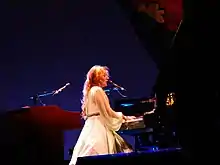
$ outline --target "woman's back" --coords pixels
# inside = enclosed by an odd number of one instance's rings
[[[91,88],[88,95],[86,109],[86,115],[87,117],[93,115],[97,115],[99,114],[100,116],[100,108],[97,103],[96,100],[96,96],[97,98],[96,94],[97,90],[102,90],[100,87],[96,86],[95,86]]]

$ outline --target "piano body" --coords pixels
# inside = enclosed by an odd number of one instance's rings
[[[135,149],[140,150],[144,145],[148,144],[162,148],[177,146],[179,145],[178,138],[175,132],[176,123],[175,118],[176,117],[175,102],[176,102],[175,93],[168,93],[165,106],[157,106],[157,102],[156,98],[151,98],[129,99],[124,99],[116,101],[115,106],[115,111],[121,111],[124,115],[129,116],[135,116],[138,118],[124,122],[119,131],[120,134],[135,136]]]
[[[121,129],[117,132],[120,134],[134,136],[135,140],[135,150],[138,151],[144,143],[142,139],[140,142],[141,137],[148,135],[152,135],[153,131],[153,129],[155,126],[157,120],[154,112],[156,107],[155,108],[156,100],[153,98],[141,98],[137,99],[126,99],[116,100],[114,110],[118,112],[122,112],[125,116],[136,116],[136,118],[131,120],[129,120],[122,124]],[[144,139],[146,140],[144,141],[148,140],[150,139]],[[154,143],[152,142],[151,142],[149,143]]]
[[[38,106],[32,107],[22,108],[17,110],[11,111],[1,115],[0,125],[1,131],[1,136],[0,145],[2,150],[4,151],[2,157],[8,160],[15,162],[20,161],[33,164],[38,164],[44,162],[48,162],[51,164],[58,164],[63,161],[64,153],[64,146],[63,131],[68,130],[80,128],[82,127],[82,123],[81,118],[79,112],[72,112],[66,111],[56,106]]]
[[[149,112],[153,110],[155,106],[155,102],[153,98],[140,98],[130,99],[124,98],[126,99],[116,100],[115,103],[114,110],[120,112],[124,112],[122,113],[126,116],[144,116],[142,115],[146,112]]]
[[[129,121],[128,121],[122,125],[121,130],[128,130],[141,129],[146,127],[152,127],[153,125],[152,126],[154,120],[152,120],[154,116],[154,111],[156,107],[156,99],[154,98],[139,98],[135,99],[126,99],[116,100],[114,110],[118,112],[122,112],[125,116],[136,116],[136,119]]]

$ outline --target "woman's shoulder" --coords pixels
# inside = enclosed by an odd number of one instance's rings
[[[100,87],[98,86],[94,86],[89,90],[93,93],[98,91],[102,91],[104,90]]]
[[[90,96],[93,97],[106,97],[106,95],[104,91],[101,87],[97,86],[93,86],[90,90]]]

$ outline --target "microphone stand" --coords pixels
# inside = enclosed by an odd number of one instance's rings
[[[35,106],[36,104],[37,106],[37,101],[38,101],[44,106],[47,104],[44,104],[40,98],[43,97],[49,96],[52,95],[53,96],[59,93],[60,92],[68,86],[71,84],[69,83],[66,84],[66,85],[61,88],[60,88],[57,90],[55,90],[51,92],[46,92],[48,93],[44,92],[43,94],[37,94],[29,98],[33,100]]]
[[[120,92],[120,88],[116,87],[109,87],[111,88],[104,89],[104,90],[108,96],[110,95],[112,91],[118,91],[116,92],[120,94],[119,95],[125,98],[126,97],[128,97],[124,95]]]
[[[119,90],[115,87],[111,87],[104,89],[104,90],[108,96],[109,95],[111,95],[109,94],[113,91],[115,91]]]
[[[48,96],[53,95],[55,91],[50,92],[41,94],[37,94],[29,98],[33,100],[33,104],[36,106],[38,101],[39,101],[41,105],[45,106],[47,104],[44,104],[42,100],[40,98]]]

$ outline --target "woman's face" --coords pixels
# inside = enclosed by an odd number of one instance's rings
[[[101,87],[106,87],[109,79],[109,76],[107,71],[106,71],[104,72],[103,72],[102,76],[99,78],[101,78],[100,83]]]
[[[103,88],[106,87],[109,79],[109,75],[108,68],[103,67],[99,66],[93,66],[95,67],[91,68],[87,75],[87,78],[90,82],[92,86],[97,85]]]

